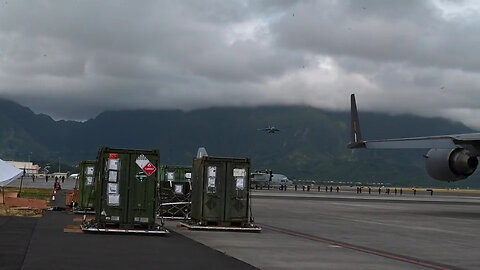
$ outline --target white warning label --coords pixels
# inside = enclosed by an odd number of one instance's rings
[[[142,154],[136,159],[136,164],[142,169],[149,163],[151,162]]]
[[[245,177],[246,175],[246,170],[241,168],[235,168],[233,171],[233,176],[236,177]]]
[[[156,170],[156,168],[142,153],[136,160],[136,164],[149,176],[153,174]]]

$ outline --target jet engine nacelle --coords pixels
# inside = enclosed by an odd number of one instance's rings
[[[455,181],[464,179],[473,174],[478,165],[478,160],[476,156],[471,155],[468,150],[461,148],[455,148],[453,149],[430,149],[426,156],[426,170],[431,177],[442,181]]]

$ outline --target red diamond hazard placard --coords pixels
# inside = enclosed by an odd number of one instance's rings
[[[144,168],[141,169],[149,176],[153,174],[156,170],[156,168],[153,164],[149,162]]]
[[[156,170],[156,168],[142,153],[136,160],[136,164],[149,176],[153,174]]]

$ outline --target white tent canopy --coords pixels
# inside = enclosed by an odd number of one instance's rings
[[[7,185],[16,179],[20,177],[23,173],[23,171],[19,169],[0,159],[0,187],[3,187]]]

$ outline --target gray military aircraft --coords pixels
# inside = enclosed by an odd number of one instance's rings
[[[265,131],[269,133],[274,133],[279,131],[281,131],[273,126],[268,126],[270,127],[259,129],[257,130],[261,131]]]
[[[478,157],[480,154],[480,133],[474,133],[436,136],[403,138],[366,141],[362,138],[356,102],[354,93],[351,96],[351,141],[347,148],[353,149],[357,148],[380,149],[430,149],[425,156],[425,166],[428,173],[432,178],[442,181],[455,181],[464,179],[473,174],[478,165]]]
[[[270,175],[267,173],[256,171],[258,172],[251,173],[250,177],[251,179],[251,183],[252,187],[266,187],[269,185],[272,187],[274,187],[282,185],[292,185],[293,181],[289,180],[286,175],[272,173],[272,177],[270,182]]]

